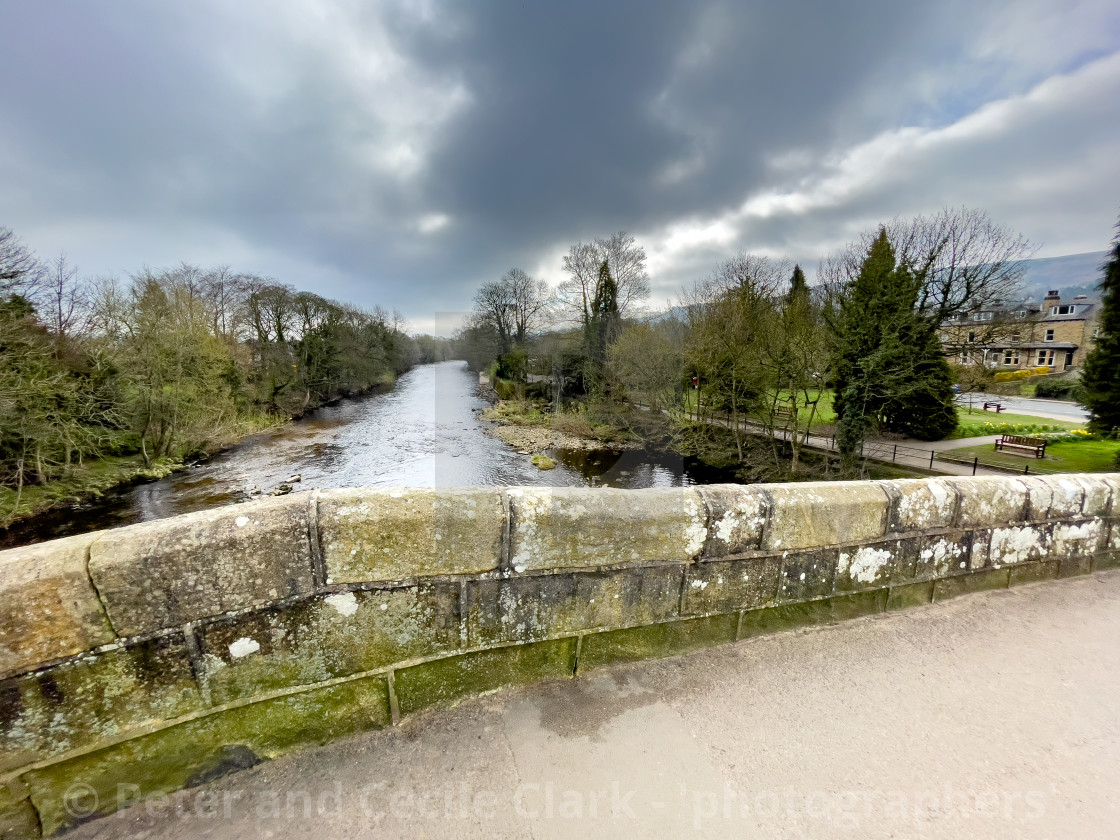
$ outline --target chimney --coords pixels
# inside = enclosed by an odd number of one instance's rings
[[[1048,314],[1051,307],[1060,305],[1060,299],[1061,301],[1059,290],[1049,290],[1043,301],[1043,313]]]

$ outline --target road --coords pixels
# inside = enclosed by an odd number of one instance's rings
[[[1072,402],[997,395],[980,392],[970,395],[960,395],[957,400],[958,404],[966,407],[970,404],[977,409],[981,409],[984,402],[992,401],[1001,403],[1007,412],[1032,415],[1073,422],[1084,422],[1088,420],[1088,412],[1079,405]]]
[[[1114,785],[1120,769],[1120,572],[1103,574],[963,597],[907,611],[742,641],[683,657],[611,668],[585,676],[507,691],[420,716],[402,725],[281,758],[182,794],[175,810],[137,808],[79,827],[66,840],[229,838],[533,838],[946,838],[1115,838],[1120,813]]]

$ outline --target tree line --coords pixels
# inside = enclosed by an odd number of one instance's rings
[[[836,413],[835,439],[847,470],[857,469],[865,438],[888,432],[932,441],[949,435],[957,425],[953,385],[960,372],[949,362],[963,350],[949,325],[981,307],[1015,297],[1032,245],[1020,234],[991,220],[982,209],[952,208],[930,215],[894,220],[870,230],[819,263],[817,283],[810,286],[802,268],[785,259],[742,253],[729,257],[685,291],[667,311],[651,312],[641,309],[651,293],[645,251],[626,232],[572,246],[562,262],[567,278],[553,290],[517,268],[479,290],[473,317],[458,337],[462,353],[478,368],[490,367],[497,379],[524,383],[519,393],[550,399],[554,408],[593,412],[635,426],[650,426],[651,418],[667,418],[655,434],[669,437],[677,449],[710,457],[715,450],[757,478],[774,478],[805,470],[803,452],[810,426],[818,425],[826,408]],[[1001,326],[998,321],[984,325],[994,336]]]
[[[181,460],[227,444],[250,432],[330,401],[385,385],[418,361],[434,361],[446,355],[446,343],[427,337],[409,338],[400,315],[341,303],[250,273],[236,273],[226,266],[203,268],[185,263],[169,270],[141,270],[123,282],[115,278],[83,278],[63,255],[44,263],[10,229],[0,227],[0,484],[17,490],[67,475],[89,458],[137,453],[146,466],[160,459]]]

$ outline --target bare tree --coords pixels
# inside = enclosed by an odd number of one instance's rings
[[[899,263],[907,265],[922,282],[917,309],[934,323],[941,324],[998,300],[1006,300],[1016,295],[1025,269],[1024,263],[1037,250],[1025,237],[1009,228],[997,224],[981,209],[960,207],[944,209],[930,216],[919,215],[908,219],[897,217],[884,226]],[[879,234],[877,229],[863,233],[860,239],[825,260],[820,268],[823,282],[838,288],[854,280],[872,243]]]
[[[0,294],[27,294],[29,289],[33,289],[42,272],[42,267],[32,251],[8,228],[0,226]]]
[[[475,313],[497,333],[501,352],[508,353],[515,346],[523,345],[529,336],[543,325],[548,316],[551,300],[547,284],[535,279],[519,268],[513,268],[499,280],[484,284],[477,293],[475,299]]]
[[[64,341],[76,332],[82,332],[87,325],[90,313],[88,296],[79,279],[77,267],[69,264],[64,253],[51,261],[44,273],[38,296],[42,299],[42,316],[47,326],[60,341]]]
[[[597,295],[601,265],[606,261],[616,285],[619,313],[624,318],[633,316],[640,303],[649,297],[650,291],[649,277],[645,267],[646,253],[631,234],[619,231],[608,238],[600,238],[590,243],[579,242],[572,246],[563,260],[563,267],[569,278],[558,286],[558,302],[571,320],[585,327],[590,322],[592,303]]]

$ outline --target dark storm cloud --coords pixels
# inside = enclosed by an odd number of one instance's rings
[[[129,271],[145,263],[228,262],[337,297],[398,307],[419,323],[433,312],[466,308],[476,284],[518,264],[557,279],[560,253],[573,241],[628,228],[648,247],[658,296],[699,275],[723,256],[745,247],[811,261],[868,222],[951,204],[980,204],[1060,250],[1102,248],[1116,208],[1102,186],[1117,169],[1114,147],[1120,16],[1108,3],[988,2],[912,4],[872,0],[843,4],[816,2],[359,3],[355,2],[162,3],[116,0],[28,3],[0,0],[0,218],[43,252],[65,249],[87,272]]]

